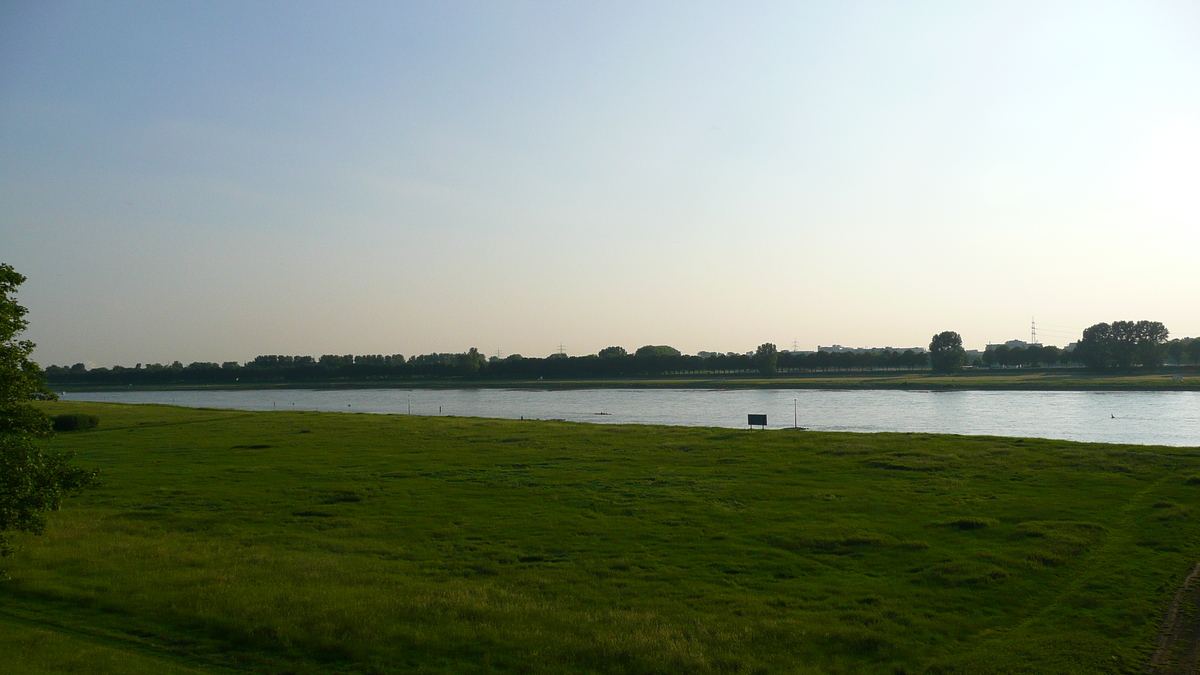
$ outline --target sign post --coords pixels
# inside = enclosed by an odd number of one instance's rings
[[[760,426],[765,429],[767,422],[767,416],[764,414],[748,414],[748,425],[751,427]]]

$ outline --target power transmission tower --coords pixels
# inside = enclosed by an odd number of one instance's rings
[[[1036,329],[1036,323],[1031,316],[1031,344],[1038,344]]]

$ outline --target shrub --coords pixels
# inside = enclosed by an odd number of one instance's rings
[[[72,431],[89,429],[97,427],[99,423],[99,417],[94,415],[75,413],[77,414],[69,414],[59,415],[52,417],[53,427],[55,431]]]

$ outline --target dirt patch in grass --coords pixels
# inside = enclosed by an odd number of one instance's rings
[[[1149,675],[1190,675],[1196,672],[1200,654],[1200,563],[1197,563],[1176,593],[1164,617],[1158,638],[1156,649],[1145,670]]]

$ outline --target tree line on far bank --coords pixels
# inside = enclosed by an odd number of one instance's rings
[[[1186,338],[1169,340],[1169,330],[1159,321],[1117,321],[1112,323],[1098,323],[1084,330],[1081,339],[1068,350],[1034,344],[1012,347],[1004,345],[990,346],[980,359],[979,365],[987,367],[1052,367],[1058,365],[1075,365],[1099,372],[1110,370],[1155,369],[1163,366],[1168,360],[1175,365],[1200,365],[1200,338]]]
[[[749,355],[732,353],[703,357],[683,354],[668,345],[647,345],[630,354],[622,347],[609,347],[593,355],[575,356],[555,354],[545,357],[524,357],[516,353],[504,358],[486,358],[475,347],[464,353],[436,353],[405,357],[401,355],[325,355],[321,357],[266,355],[247,362],[173,364],[87,369],[82,363],[68,367],[51,366],[45,370],[50,384],[102,384],[106,385],[186,383],[193,384],[222,384],[284,381],[431,379],[459,377],[506,380],[617,378],[674,375],[698,375],[867,370],[927,370],[929,361],[923,352],[886,350],[869,353],[781,353],[768,343]]]
[[[1200,363],[1200,339],[1192,338],[1169,340],[1169,330],[1159,321],[1116,321],[1111,324],[1099,323],[1084,330],[1081,339],[1065,351],[1053,346],[1030,344],[1024,346],[990,345],[983,355],[972,365],[988,367],[1047,367],[1076,365],[1098,372],[1113,370],[1129,371],[1136,368],[1151,370],[1163,366],[1167,358],[1179,365]],[[951,330],[934,336],[929,348],[932,371],[952,374],[965,365],[966,357],[959,335]]]
[[[619,378],[673,375],[703,375],[932,370],[949,374],[969,365],[978,368],[1086,367],[1095,370],[1159,367],[1168,359],[1177,364],[1200,362],[1200,339],[1167,340],[1167,330],[1158,322],[1116,322],[1089,327],[1073,351],[1040,346],[992,348],[969,364],[958,333],[948,331],[935,335],[928,352],[905,350],[786,352],[767,342],[753,352],[692,356],[666,345],[647,345],[631,353],[616,345],[582,357],[555,354],[545,357],[486,357],[474,348],[462,353],[436,353],[420,355],[337,355],[309,356],[263,355],[243,364],[205,362],[139,365],[134,367],[86,368],[82,363],[69,367],[51,366],[45,370],[50,384],[135,385],[187,384],[241,384],[338,380],[393,380],[458,378],[511,380]]]

